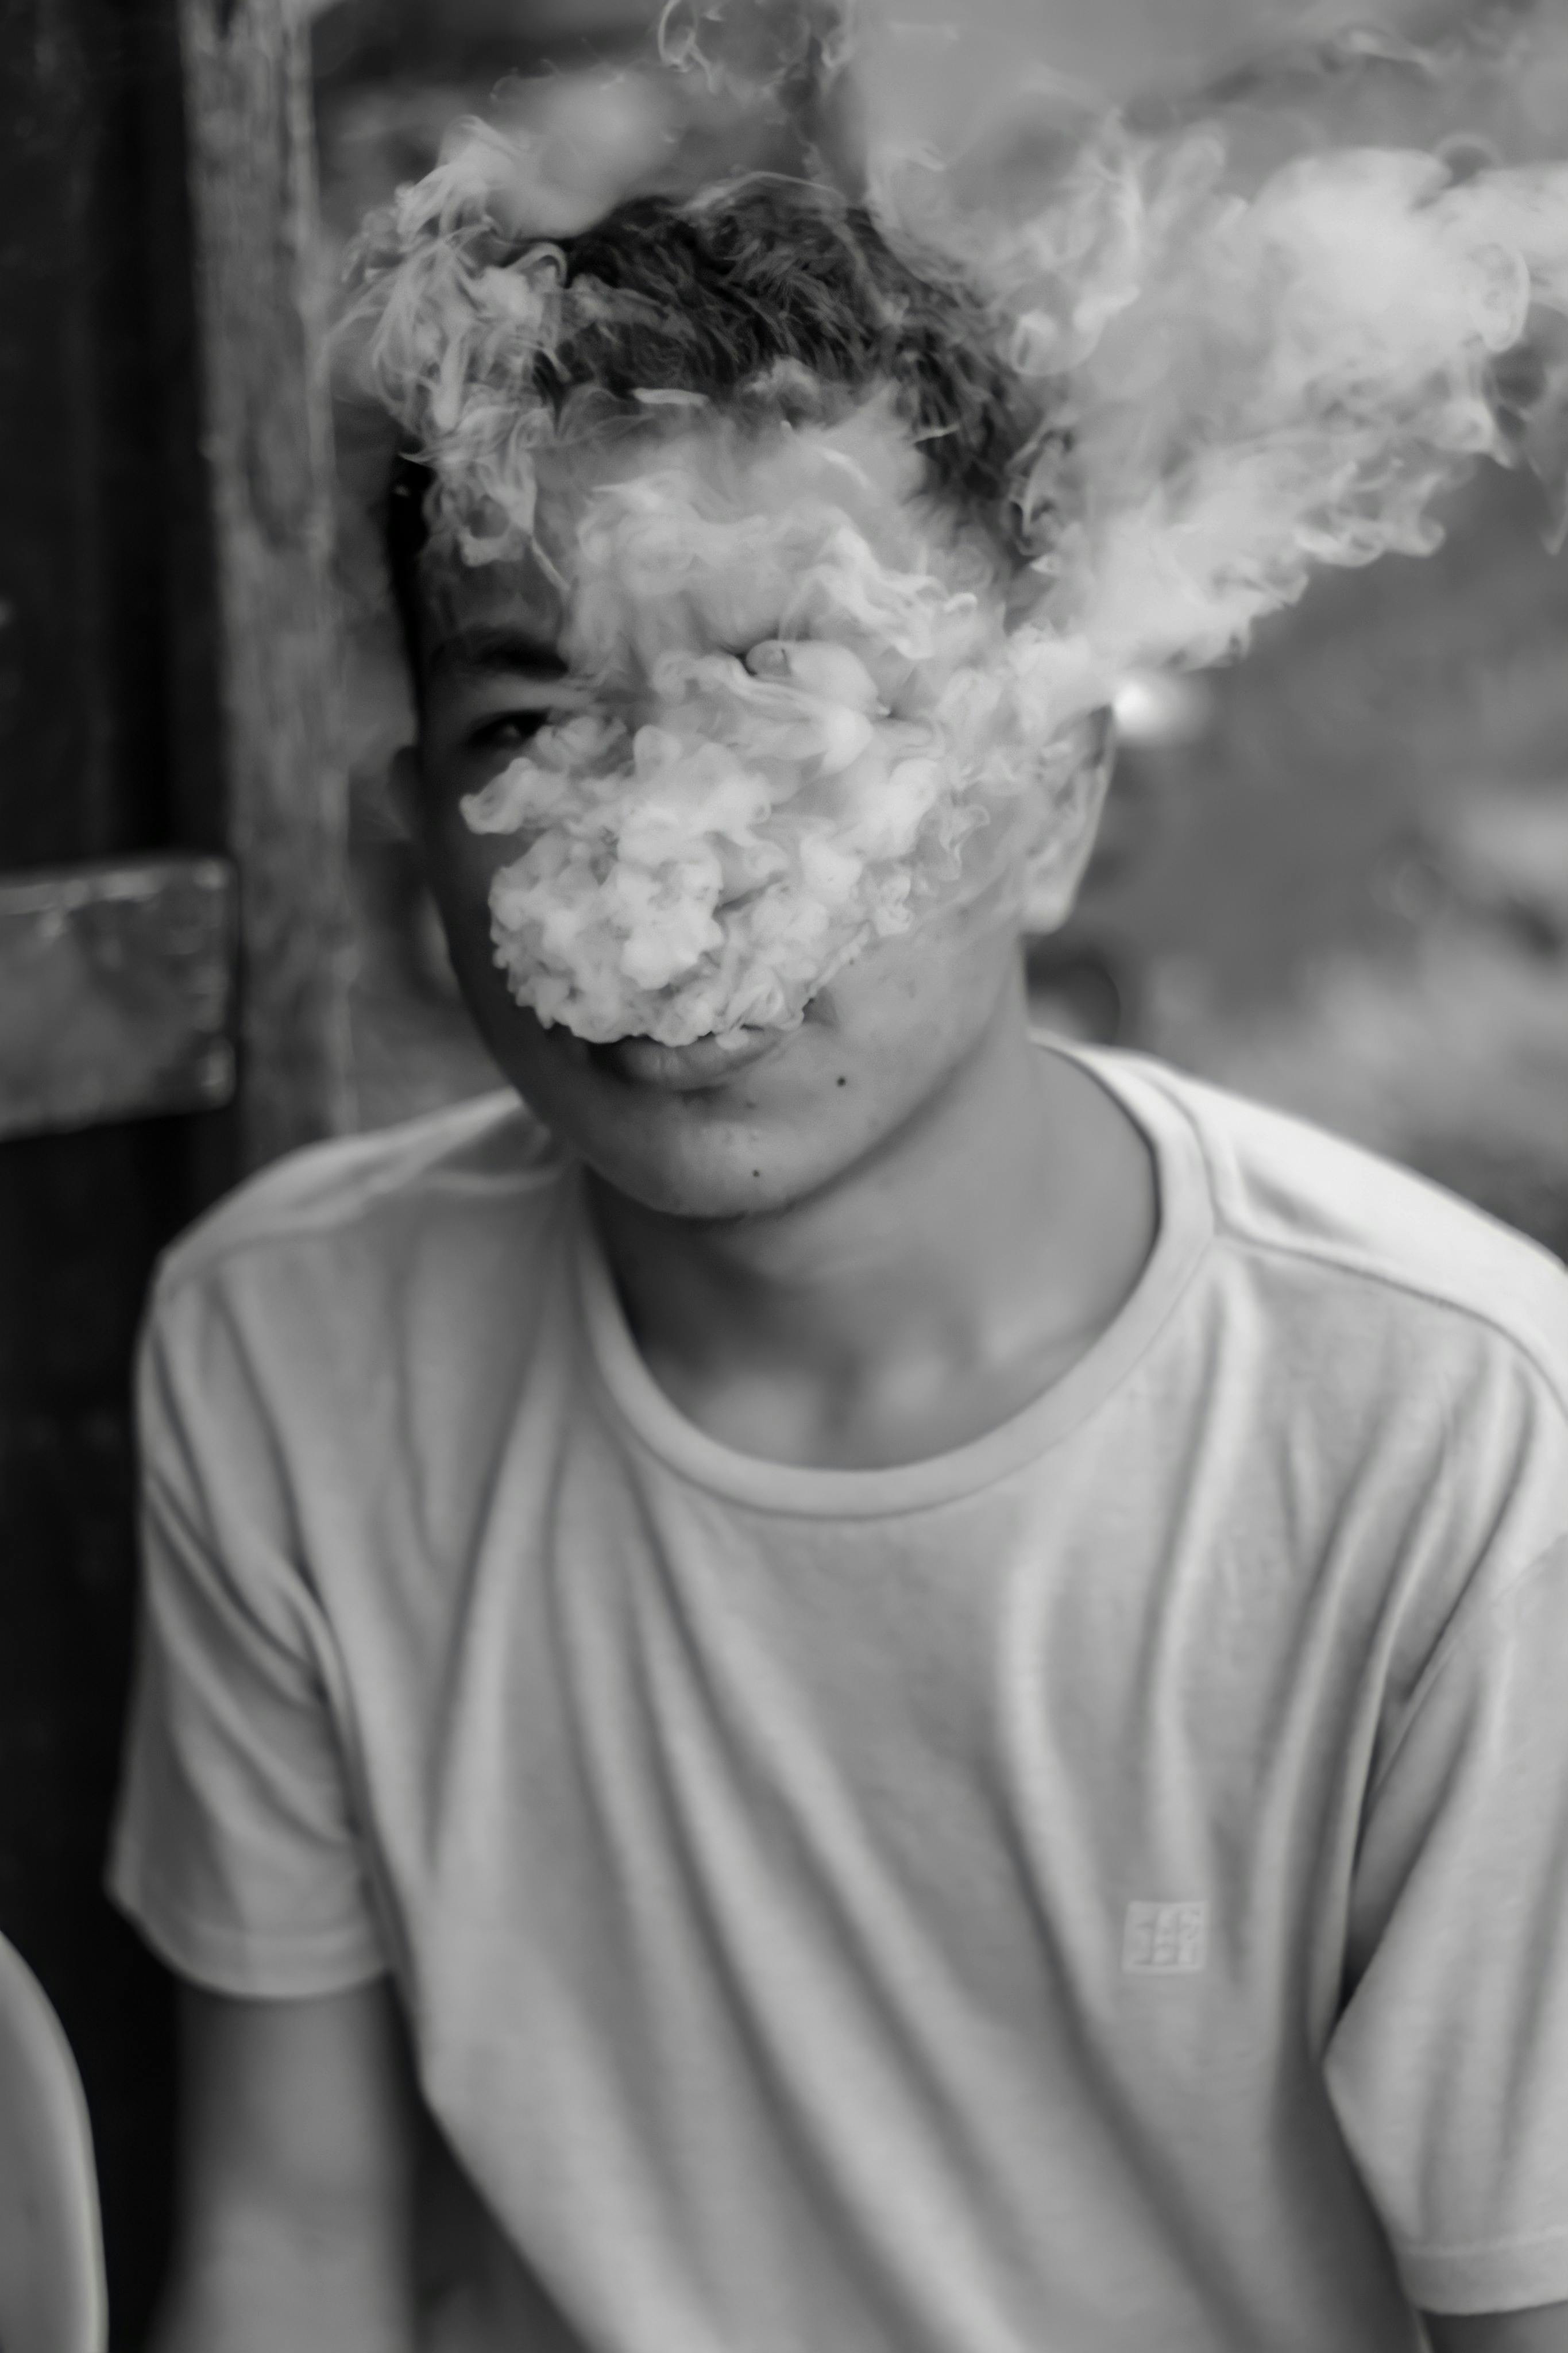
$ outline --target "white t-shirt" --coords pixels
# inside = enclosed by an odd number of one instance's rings
[[[636,1354],[566,1166],[510,1098],[300,1155],[253,1183],[177,1247],[162,1274],[144,1356],[147,1622],[112,1880],[120,1901],[179,1971],[237,1996],[315,1995],[394,1973],[429,2105],[489,2215],[500,2318],[475,2343],[651,2353],[1387,2353],[1419,2342],[1410,2304],[1461,2312],[1568,2300],[1568,1280],[1553,1261],[1434,1189],[1321,1134],[1127,1056],[1084,1057],[1151,1138],[1160,1174],[1159,1241],[1126,1310],[1074,1370],[1007,1425],[937,1460],[868,1472],[773,1466],[727,1451],[678,1414]],[[523,2260],[560,2321],[531,2336]]]

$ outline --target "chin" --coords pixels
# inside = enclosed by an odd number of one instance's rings
[[[796,1027],[772,1032],[754,1029],[670,1048],[640,1038],[590,1044],[559,1025],[548,1028],[508,996],[492,966],[467,994],[497,1063],[538,1116],[605,1186],[658,1214],[713,1222],[780,1215],[830,1187],[866,1162],[973,1050],[997,997],[1002,967],[964,991],[942,970],[941,990],[919,959],[925,987],[910,987],[907,945],[904,956],[867,955],[845,979],[821,991]],[[1022,987],[1010,949],[1006,973]]]
[[[784,1212],[846,1172],[858,1155],[856,1137],[837,1134],[832,1119],[780,1119],[755,1112],[729,1112],[712,1101],[688,1094],[648,1102],[563,1105],[551,1124],[602,1182],[656,1213],[695,1222],[723,1222]]]

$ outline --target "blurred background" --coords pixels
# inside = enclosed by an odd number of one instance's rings
[[[1222,99],[1260,164],[1320,132],[1516,157],[1568,153],[1568,20],[1551,0],[883,0],[878,38],[830,93],[799,76],[777,102],[656,69],[649,0],[15,0],[0,16],[0,1920],[60,2009],[87,2081],[104,2189],[116,2347],[140,2343],[166,2230],[170,2137],[169,1989],[97,1892],[132,1643],[134,1466],[128,1398],[134,1336],[157,1250],[242,1174],[314,1135],[382,1124],[497,1083],[462,1012],[385,777],[409,714],[353,438],[333,451],[322,329],[363,212],[426,168],[464,114],[496,110],[539,133],[541,227],[573,227],[635,186],[689,185],[740,163],[797,170],[809,148],[852,183],[870,145],[933,150],[982,179],[1008,158],[1005,96],[1119,104],[1150,122]],[[1234,667],[1199,679],[1129,681],[1118,704],[1122,748],[1101,849],[1072,924],[1028,950],[1039,1017],[1067,1034],[1130,1045],[1310,1115],[1405,1160],[1568,1255],[1568,560],[1546,552],[1544,496],[1531,476],[1488,470],[1454,500],[1438,554],[1325,577]],[[733,0],[742,66],[766,67],[778,0]],[[1546,33],[1524,72],[1499,69],[1530,25]],[[1440,74],[1411,60],[1407,37],[1452,58]]]

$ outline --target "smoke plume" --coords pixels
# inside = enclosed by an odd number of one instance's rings
[[[1021,457],[1008,496],[1017,576],[1002,580],[922,498],[921,460],[887,404],[783,438],[774,463],[742,462],[731,427],[695,404],[647,396],[645,461],[567,499],[585,427],[541,398],[540,361],[606,289],[564,280],[559,248],[528,237],[525,162],[499,132],[470,125],[442,164],[371,228],[361,253],[353,332],[362,379],[433,470],[430,562],[543,561],[567,594],[569,681],[559,715],[467,807],[475,828],[520,839],[491,895],[497,955],[521,1003],[594,1040],[641,1032],[675,1044],[744,1024],[787,1027],[848,958],[1027,851],[1047,832],[1076,731],[1136,670],[1201,668],[1235,657],[1260,619],[1299,599],[1315,571],[1437,546],[1445,499],[1480,460],[1535,466],[1561,524],[1568,431],[1568,164],[1502,160],[1485,143],[1341,145],[1293,88],[1288,160],[1259,163],[1258,78],[1240,77],[1208,110],[1051,118],[988,174],[882,169],[872,198],[889,239],[956,256],[984,293],[998,336],[1050,422]],[[845,71],[843,12],[753,5],[739,49],[714,40],[715,12],[677,0],[662,30],[674,66],[781,81]],[[1398,53],[1399,71],[1438,76],[1437,52]]]

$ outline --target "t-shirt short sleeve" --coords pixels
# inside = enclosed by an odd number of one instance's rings
[[[1521,2309],[1568,2300],[1568,1566],[1566,1540],[1478,1610],[1462,1612],[1427,1672],[1372,1792],[1359,1854],[1351,1937],[1352,1989],[1327,2054],[1327,2082],[1342,2126],[1393,2242],[1407,2294],[1419,2308],[1455,2314]]]
[[[336,1672],[331,1632],[297,1548],[284,1474],[242,1324],[219,1289],[195,1277],[157,1294],[142,1348],[137,1395],[142,1482],[142,1589],[137,1662],[120,1801],[110,1848],[109,1892],[179,1973],[212,1989],[246,1998],[299,1998],[340,1990],[379,1975],[386,1965],[355,1816],[340,1724],[331,1704]]]

